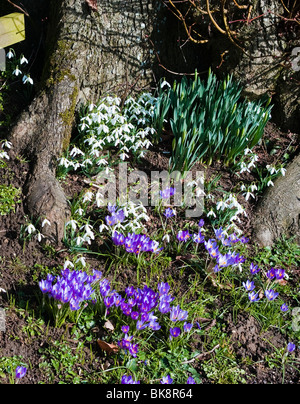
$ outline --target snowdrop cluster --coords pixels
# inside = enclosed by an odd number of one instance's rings
[[[23,54],[21,56],[18,61],[15,60],[16,56],[14,50],[10,49],[6,56],[10,60],[15,63],[15,67],[12,73],[13,75],[17,77],[23,75],[22,80],[23,84],[28,84],[33,85],[33,80],[28,73],[23,73],[22,71],[24,66],[28,65],[28,61]],[[19,66],[20,64],[21,68],[20,70]]]
[[[87,113],[81,117],[79,128],[81,139],[80,146],[75,146],[70,149],[68,157],[61,157],[58,163],[66,168],[75,170],[82,169],[87,170],[95,170],[96,166],[99,171],[103,169],[109,170],[109,153],[112,148],[116,149],[120,159],[124,161],[132,155],[138,158],[143,157],[145,152],[152,144],[149,139],[155,133],[155,129],[151,125],[151,114],[154,98],[146,93],[135,102],[131,97],[125,101],[125,108],[121,110],[121,98],[108,96],[102,99],[98,105],[90,104]]]

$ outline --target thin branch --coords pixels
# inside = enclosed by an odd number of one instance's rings
[[[26,11],[21,7],[15,4],[10,0],[7,0],[11,5],[18,9],[28,17],[29,17],[29,15],[27,11]]]

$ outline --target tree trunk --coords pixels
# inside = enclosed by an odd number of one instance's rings
[[[64,233],[64,225],[70,214],[70,209],[62,189],[55,177],[58,157],[69,144],[74,123],[75,111],[81,103],[96,102],[103,93],[115,93],[125,96],[134,84],[141,86],[149,84],[150,80],[148,53],[146,43],[143,39],[146,29],[151,26],[151,0],[138,0],[122,1],[114,0],[101,0],[97,10],[92,10],[84,0],[52,0],[46,46],[48,52],[44,67],[41,89],[27,111],[23,112],[12,130],[10,136],[15,152],[30,157],[31,171],[24,189],[28,211],[32,218],[47,218],[51,224],[47,233],[43,232],[51,242],[60,243]]]
[[[290,237],[295,236],[295,242],[300,243],[300,154],[289,164],[285,176],[278,178],[274,183],[274,187],[270,188],[262,198],[258,206],[254,218],[253,229],[253,237],[258,243],[264,246],[271,246],[275,240],[282,236]]]

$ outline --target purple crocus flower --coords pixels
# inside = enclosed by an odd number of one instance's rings
[[[185,230],[182,230],[178,232],[177,236],[176,236],[179,241],[184,241],[186,242],[191,236],[188,231],[189,230],[183,231]]]
[[[254,290],[255,286],[254,282],[249,280],[245,281],[247,282],[243,282],[243,285],[246,291],[250,291],[249,292]]]
[[[181,332],[181,329],[178,327],[173,327],[175,328],[170,328],[170,338],[174,337],[175,338],[179,336]]]
[[[258,302],[256,301],[260,300],[258,296],[258,293],[256,293],[252,291],[252,293],[251,291],[248,295],[250,302]]]
[[[173,209],[169,208],[167,208],[164,213],[164,215],[166,218],[170,218],[176,215],[175,214],[175,213]]]
[[[22,366],[18,366],[15,371],[15,377],[18,379],[20,379],[24,377],[27,371],[27,368]]]
[[[251,263],[250,266],[250,273],[253,275],[257,274],[260,270],[260,267],[259,269],[257,264],[256,266],[254,263]]]
[[[168,283],[164,283],[163,282],[159,283],[157,287],[160,295],[163,295],[168,293],[170,289],[170,285]]]
[[[161,379],[160,384],[171,384],[173,383],[173,379],[169,376],[171,375],[166,375],[168,376],[165,376]]]
[[[284,278],[285,274],[285,270],[283,269],[276,269],[275,272],[276,279],[278,279],[279,280]]]
[[[187,384],[196,384],[196,383],[193,377],[189,377],[187,380]]]
[[[161,191],[160,190],[160,195],[162,199],[168,199],[169,197],[174,195],[176,191],[176,189],[171,187],[169,187],[165,189]]]
[[[294,350],[295,352],[296,346],[294,343],[290,342],[289,342],[287,346],[287,348],[288,352],[292,353]]]
[[[121,379],[121,384],[140,384],[140,381],[134,381],[132,378],[132,376],[123,375]]]
[[[193,327],[193,325],[194,324],[185,322],[183,328],[184,326],[184,331],[186,332],[190,332]]]
[[[273,268],[272,268],[267,272],[266,276],[271,280],[275,279],[276,277],[276,270]]]
[[[285,303],[283,304],[282,305],[280,308],[282,312],[287,312],[289,309],[288,305]]]
[[[280,293],[276,292],[272,289],[268,290],[265,291],[265,296],[266,296],[268,300],[272,301],[276,299],[279,294]]]

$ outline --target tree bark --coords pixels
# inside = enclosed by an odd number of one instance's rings
[[[51,242],[60,243],[64,233],[64,225],[70,215],[69,205],[61,187],[55,176],[58,157],[69,144],[74,123],[75,113],[81,103],[96,102],[102,93],[115,93],[125,96],[133,84],[137,82],[140,87],[150,83],[150,76],[147,44],[143,39],[146,29],[151,26],[151,0],[131,0],[126,2],[115,0],[100,0],[97,11],[91,9],[84,0],[52,0],[49,27],[46,45],[47,53],[40,90],[28,109],[22,113],[9,135],[16,154],[28,156],[32,165],[24,190],[28,212],[32,218],[47,218],[51,224],[47,233],[43,232]]]
[[[294,241],[300,244],[300,154],[289,164],[285,176],[279,177],[274,183],[274,187],[268,189],[258,205],[257,209],[254,216],[253,231],[253,237],[258,243],[264,246],[271,246],[275,240],[283,236],[291,237],[295,237]]]

